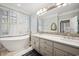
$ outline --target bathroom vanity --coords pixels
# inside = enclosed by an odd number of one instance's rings
[[[35,33],[37,34],[33,34],[31,37],[31,42],[33,49],[34,49],[40,53],[41,54],[45,56],[74,56],[77,55],[75,56],[79,55],[79,42],[78,37],[74,38],[76,37],[72,38],[72,39],[64,36],[58,35],[49,34],[45,34]]]

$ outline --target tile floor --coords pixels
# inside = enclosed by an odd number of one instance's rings
[[[23,55],[21,56],[43,56],[37,52],[37,51],[33,49],[34,50],[32,50],[27,53],[26,53]]]

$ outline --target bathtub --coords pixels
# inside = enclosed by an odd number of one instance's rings
[[[0,38],[0,43],[9,51],[16,51],[21,50],[28,46],[29,44],[29,35],[25,35],[25,36],[11,37],[6,37],[2,38],[4,37]]]

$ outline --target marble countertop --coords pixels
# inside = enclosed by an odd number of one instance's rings
[[[32,36],[36,36],[37,37],[42,38],[56,42],[62,43],[68,45],[72,46],[73,47],[79,48],[79,38],[78,37],[76,38],[72,37],[74,38],[63,37],[65,36],[59,35],[47,34],[45,34],[41,33],[43,34],[39,33],[34,33],[36,34],[32,34]]]

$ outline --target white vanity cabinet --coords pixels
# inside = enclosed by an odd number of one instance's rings
[[[31,44],[32,48],[35,48],[35,44],[33,36],[31,36]]]
[[[31,44],[34,50],[35,49],[38,53],[39,51],[39,38],[37,37],[31,37]]]
[[[37,37],[32,36],[31,39],[31,44],[33,48],[34,49],[41,54],[47,56],[45,55],[49,56],[52,56],[53,54],[53,46],[52,48],[53,42],[48,40]]]
[[[65,44],[58,42],[47,39],[41,37],[41,38],[36,36],[32,36],[31,39],[31,43],[33,48],[41,54],[45,56],[75,56],[79,55],[79,48]]]
[[[52,44],[53,46],[53,42],[45,39],[43,39],[41,37],[40,42],[40,53],[43,55],[48,56],[52,56],[53,55],[53,51],[52,48],[53,50]]]
[[[39,44],[39,38],[37,37],[35,37],[35,49],[38,53],[40,48],[39,47],[40,42]]]
[[[55,43],[54,41],[54,55],[63,56],[72,56],[79,55],[79,49],[75,48],[72,47],[64,44],[59,43]]]

